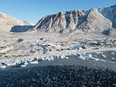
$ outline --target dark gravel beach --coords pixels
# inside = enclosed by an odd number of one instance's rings
[[[102,52],[98,53],[91,53],[91,54],[100,59],[103,59],[107,62],[99,61],[95,61],[91,59],[82,60],[73,55],[69,56],[69,59],[65,59],[55,58],[55,60],[51,61],[46,60],[44,61],[40,61],[39,64],[35,65],[28,65],[28,66],[24,68],[16,67],[9,68],[1,70],[0,71],[0,87],[116,87],[116,69],[115,64],[116,66],[116,61],[114,61],[116,58],[115,56],[116,54],[115,52]],[[112,57],[114,58],[112,61]],[[104,55],[106,56],[103,56]]]
[[[36,67],[24,69],[15,70],[7,71],[1,71],[0,74],[0,87],[116,87],[116,72],[111,70],[106,69],[104,70],[99,68],[97,69],[91,68],[80,66],[42,66],[40,67]]]

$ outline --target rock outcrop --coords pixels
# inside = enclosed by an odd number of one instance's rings
[[[60,12],[56,14],[50,15],[47,16],[42,18],[34,27],[33,29],[36,30],[48,32],[60,32],[60,33],[64,32],[68,32],[79,29],[80,30],[84,32],[94,31],[98,30],[96,31],[104,32],[102,31],[107,30],[111,28],[116,28],[116,5],[113,5],[113,6],[101,8],[96,9],[94,8],[95,9],[85,10],[79,10],[64,12]]]

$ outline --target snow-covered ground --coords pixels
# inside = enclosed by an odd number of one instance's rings
[[[105,59],[95,57],[91,54],[93,53],[109,51],[113,51],[115,52],[111,54],[114,55],[116,55],[115,53],[116,49],[116,39],[115,37],[100,35],[102,34],[94,34],[96,33],[81,34],[75,35],[74,33],[68,34],[61,33],[63,34],[57,33],[49,33],[33,31],[29,32],[21,33],[6,33],[0,32],[0,67],[3,68],[7,68],[5,67],[20,65],[21,67],[25,67],[29,64],[39,64],[39,60],[45,61],[43,60],[53,61],[54,59],[55,58],[66,59],[70,58],[67,56],[74,55],[79,59],[86,60],[90,59],[94,61],[99,61],[106,62],[107,55],[103,54],[102,53],[102,57]],[[112,56],[113,60],[115,61],[116,56]]]

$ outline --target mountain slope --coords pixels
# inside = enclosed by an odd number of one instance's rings
[[[30,26],[31,24],[31,23],[17,19],[6,14],[2,13],[0,13],[0,31],[4,31],[9,32],[15,30],[16,32],[17,28],[16,26]],[[12,30],[12,29],[15,25],[15,29]],[[19,27],[18,30],[20,31]],[[22,28],[22,30],[23,30],[23,29]]]
[[[47,16],[42,18],[35,26],[33,29],[36,30],[48,32],[68,32],[78,29],[85,32],[92,31],[101,31],[101,32],[105,30],[111,29],[112,28],[116,28],[116,5],[113,5],[113,6],[101,8],[96,9],[84,10],[79,10],[64,12],[60,12],[56,14],[50,15]]]
[[[74,30],[75,29],[77,24],[80,19],[81,21],[81,17],[85,14],[86,11],[82,10],[83,11],[71,11],[67,12],[63,13],[65,12],[60,12],[57,14],[47,16],[43,18],[35,25],[34,29],[45,31],[47,32],[48,31],[52,32],[53,31],[60,32],[58,31],[69,30]]]
[[[77,27],[79,29],[80,29],[85,32],[90,31],[96,31],[94,30],[103,31],[104,29],[108,29],[112,27],[112,25],[111,21],[106,18],[100,13],[99,13],[97,9],[91,9],[93,10],[89,10],[87,14],[85,14],[85,15]]]
[[[113,5],[113,6],[101,8],[98,9],[99,11],[104,17],[109,19],[112,23],[112,27],[115,28],[116,28],[116,5]]]

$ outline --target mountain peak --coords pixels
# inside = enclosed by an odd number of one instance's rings
[[[56,14],[50,15],[47,16],[42,18],[35,26],[33,29],[36,29],[42,31],[40,30],[47,32],[53,32],[53,31],[57,32],[64,31],[68,31],[69,30],[70,31],[75,29],[76,27],[77,22],[79,21],[81,16],[85,14],[83,13],[87,12],[83,10],[82,11],[76,10],[74,11],[60,12]]]
[[[68,32],[79,29],[85,32],[99,30],[99,31],[103,31],[104,29],[108,29],[113,27],[114,28],[116,24],[116,20],[115,22],[116,16],[116,5],[114,5],[109,7],[99,8],[100,9],[95,8],[88,10],[77,10],[64,12],[60,12],[56,14],[50,15],[43,18],[37,23],[33,29],[35,29],[40,31],[51,32]]]

